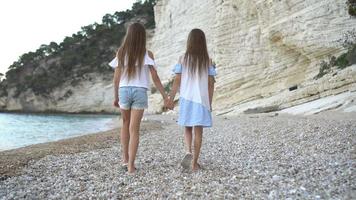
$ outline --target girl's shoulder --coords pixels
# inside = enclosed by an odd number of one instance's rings
[[[144,65],[153,66],[155,66],[154,56],[152,51],[149,50],[148,49],[144,58]]]
[[[122,52],[122,48],[120,47],[119,47],[116,52],[116,56],[119,56]]]
[[[214,60],[211,58],[209,58],[209,67],[211,67],[216,68],[216,64]]]
[[[179,56],[178,60],[178,64],[181,64],[182,65],[184,61],[184,55],[180,55],[182,56]]]
[[[147,50],[147,53],[149,57],[153,60],[154,60],[154,55],[152,51],[151,50]]]
[[[215,62],[210,58],[209,60],[208,75],[211,76],[215,76],[217,75],[217,71]]]

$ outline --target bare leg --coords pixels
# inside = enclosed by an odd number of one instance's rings
[[[120,139],[122,148],[122,162],[127,164],[129,160],[128,148],[129,144],[130,136],[129,130],[130,120],[130,110],[125,110],[121,109],[121,115],[123,123],[122,124],[121,131],[121,135]]]
[[[128,173],[134,173],[135,171],[135,160],[138,147],[139,143],[139,132],[141,120],[143,116],[144,110],[131,110],[130,125],[129,129],[130,131],[129,153]]]
[[[185,127],[185,131],[184,135],[185,139],[186,147],[187,152],[192,153],[192,133],[193,127]]]
[[[202,143],[202,139],[203,127],[199,126],[195,126],[194,129],[194,151],[192,165],[192,170],[194,171],[199,169],[200,167],[198,163],[198,159],[200,154],[201,145]]]
[[[185,141],[185,145],[187,153],[184,157],[181,162],[181,166],[185,169],[189,169],[192,163],[192,133],[193,127],[185,127],[185,131],[184,135]]]

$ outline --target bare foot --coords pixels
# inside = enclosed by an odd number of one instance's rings
[[[136,171],[136,168],[134,167],[128,167],[128,174],[131,175],[135,175]]]
[[[193,172],[197,171],[201,169],[201,167],[197,162],[196,164],[192,164],[192,170]]]
[[[128,163],[126,162],[127,163],[123,162],[121,164],[121,169],[124,169],[122,170],[128,171]]]
[[[181,162],[181,166],[185,169],[189,169],[190,166],[192,161],[192,155],[191,153],[187,153],[184,157]]]

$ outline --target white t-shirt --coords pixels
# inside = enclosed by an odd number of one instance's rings
[[[185,66],[180,62],[174,66],[173,72],[176,73],[180,73],[181,75],[180,94],[180,98],[184,98],[186,100],[200,104],[204,106],[209,110],[211,110],[210,105],[208,89],[208,76],[216,76],[216,73],[215,66],[211,65],[208,67],[206,71],[202,72],[202,73],[201,77],[198,73],[197,69],[194,75],[190,74],[189,68]]]
[[[136,70],[136,75],[129,79],[127,73],[122,73],[119,87],[131,86],[138,87],[149,88],[150,86],[150,74],[149,67],[151,66],[155,67],[155,63],[153,59],[149,57],[147,51],[144,57],[144,62],[142,67],[141,70]],[[116,57],[108,64],[113,68],[114,68],[118,67],[118,58]]]

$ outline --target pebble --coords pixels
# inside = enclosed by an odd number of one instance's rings
[[[274,175],[272,178],[273,181],[276,182],[280,181],[281,179],[281,177],[277,175]]]
[[[246,116],[215,117],[213,128],[204,130],[200,162],[203,169],[199,172],[195,173],[181,169],[179,163],[185,153],[184,146],[183,129],[174,123],[171,119],[177,119],[176,114],[169,114],[146,116],[143,121],[161,122],[164,129],[149,132],[140,136],[140,144],[136,162],[138,169],[136,175],[130,176],[120,167],[121,151],[119,143],[110,148],[66,155],[47,156],[40,160],[30,162],[21,175],[0,180],[0,199],[333,199],[347,199],[355,186],[355,177],[352,172],[354,164],[353,155],[354,141],[356,134],[356,119],[348,119],[326,118],[318,115],[311,117],[298,117],[279,115],[274,117],[260,116],[253,118]]]

